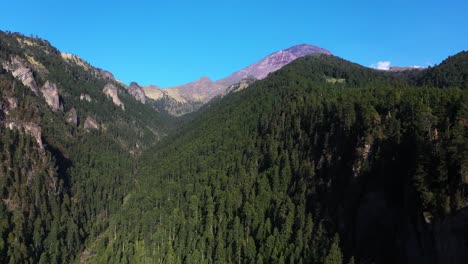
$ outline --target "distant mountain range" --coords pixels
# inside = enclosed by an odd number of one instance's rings
[[[282,50],[275,52],[256,62],[236,72],[225,78],[215,81],[213,81],[207,77],[203,77],[196,81],[185,84],[179,86],[162,89],[154,85],[151,85],[143,87],[146,96],[156,101],[156,105],[160,110],[164,110],[173,115],[179,116],[196,110],[201,106],[217,96],[225,94],[230,86],[238,84],[244,79],[250,79],[243,84],[250,83],[253,77],[258,80],[263,79],[270,73],[278,70],[298,58],[317,53],[332,55],[330,51],[319,47],[306,44],[301,44]]]

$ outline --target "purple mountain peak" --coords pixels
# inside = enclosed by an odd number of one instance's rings
[[[298,57],[301,57],[316,53],[320,53],[329,55],[333,54],[331,52],[325,49],[321,48],[320,47],[307,44],[300,44],[291,47],[285,50],[285,51],[289,52]]]
[[[315,46],[307,44],[300,44],[286,49],[275,52],[271,54],[259,61],[239,71],[234,73],[228,77],[216,82],[223,85],[228,86],[237,83],[245,77],[249,76],[253,76],[257,79],[262,79],[266,77],[269,73],[276,71],[298,58],[317,53],[331,55],[332,53],[325,49]]]

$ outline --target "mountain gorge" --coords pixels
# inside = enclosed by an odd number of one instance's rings
[[[462,52],[450,57],[437,66],[425,70],[389,72],[373,70],[331,55],[327,50],[307,45],[301,45],[271,54],[261,61],[218,81],[205,78],[182,86],[166,89],[132,83],[128,86],[120,82],[109,72],[92,66],[77,56],[60,52],[47,41],[14,33],[0,32],[0,262],[6,263],[465,263],[468,255],[468,52]]]

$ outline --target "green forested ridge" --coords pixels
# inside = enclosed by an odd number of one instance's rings
[[[52,111],[41,95],[36,95],[4,69],[0,70],[0,263],[372,263],[462,263],[468,258],[467,241],[468,233],[467,200],[468,128],[466,51],[451,57],[438,66],[416,73],[395,74],[372,70],[332,56],[318,55],[300,59],[246,89],[214,100],[192,115],[174,120],[133,99],[121,84],[89,65],[65,60],[47,41],[15,34],[0,32],[0,65],[18,55],[33,71],[35,81],[41,86],[48,80],[57,84],[64,111]],[[125,110],[115,105],[101,90],[108,82],[116,85]],[[97,130],[83,128],[86,117],[93,117],[100,126]],[[78,125],[66,122],[72,107],[77,111]],[[91,102],[79,98],[84,94],[91,96]],[[39,128],[42,148],[36,138]]]
[[[320,55],[300,59],[249,88],[211,104],[181,133],[169,137],[156,147],[147,151],[138,162],[135,190],[127,198],[122,210],[113,217],[109,229],[87,249],[97,255],[90,262],[125,263],[445,263],[462,263],[466,258],[466,224],[467,189],[466,168],[468,163],[467,90],[412,87],[400,79],[332,57]],[[326,82],[328,78],[345,79],[343,84]]]
[[[443,88],[453,87],[457,87],[463,89],[468,89],[468,51],[463,51],[459,53],[446,59],[441,64],[436,67],[430,68],[418,81],[418,85],[430,85]]]
[[[430,67],[423,70],[419,69],[402,71],[403,72],[389,72],[388,75],[402,79],[415,86],[429,86],[443,88],[453,88],[468,89],[468,51],[462,51],[455,55],[451,56],[435,67]]]

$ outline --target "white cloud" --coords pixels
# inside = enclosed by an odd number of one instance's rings
[[[382,70],[389,70],[391,63],[390,61],[380,61],[375,64],[372,64],[371,67],[375,69]]]

